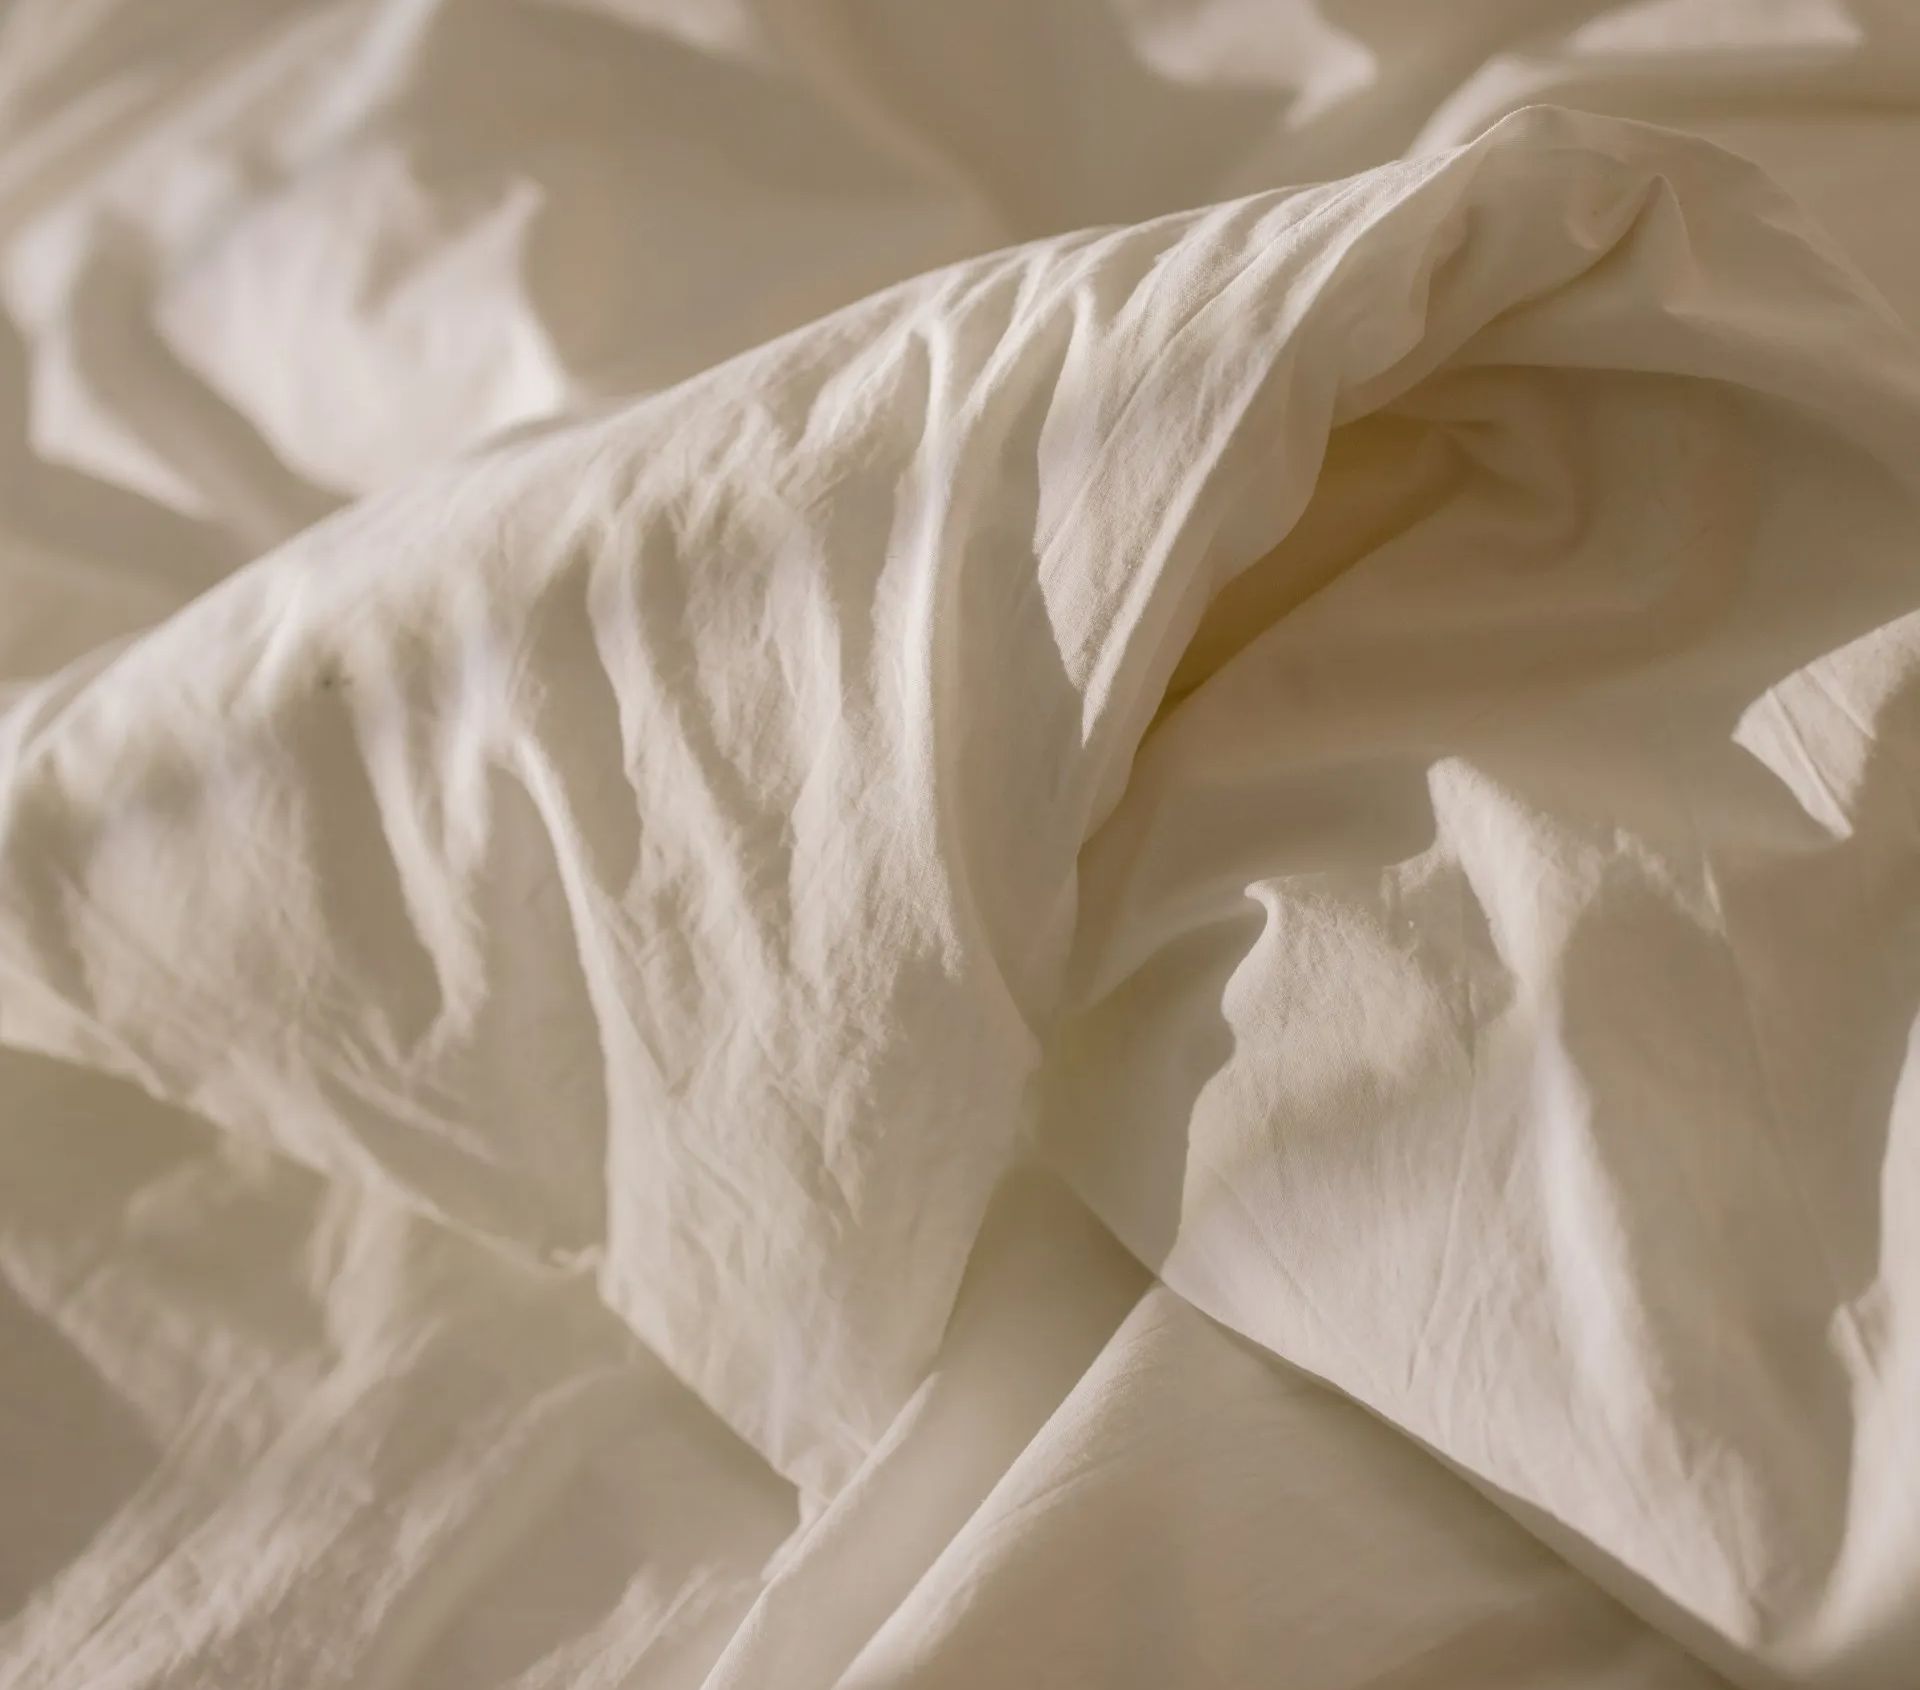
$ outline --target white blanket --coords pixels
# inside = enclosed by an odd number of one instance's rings
[[[0,1570],[0,1683],[36,1686],[1270,1685],[1323,1690],[1799,1684],[1901,1690],[1920,1668],[1920,260],[1920,23],[1866,4],[1404,7],[693,8],[615,1],[285,6],[17,0],[0,33],[0,280],[12,317],[0,554]]]

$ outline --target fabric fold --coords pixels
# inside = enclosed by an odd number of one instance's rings
[[[1792,1335],[1715,1276],[1858,1213],[1863,1189],[1781,1149],[1818,1098],[1754,1052],[1806,1006],[1765,942],[1815,840],[1731,737],[1730,702],[1776,697],[1794,726],[1745,717],[1759,760],[1838,794],[1860,922],[1893,922],[1911,869],[1895,702],[1861,690],[1908,643],[1920,369],[1912,344],[1753,169],[1698,141],[1602,119],[1530,110],[1454,153],[1124,229],[1045,240],[906,283],[622,412],[473,458],[324,521],[79,678],[57,678],[0,718],[0,1039],[133,1077],[165,1099],[512,1250],[596,1269],[603,1297],[679,1377],[817,1505],[843,1485],[926,1375],[991,1190],[1036,1133],[1118,1235],[1179,1292],[1549,1519],[1567,1551],[1734,1662],[1867,1685],[1920,1561],[1890,1500],[1792,1452],[1815,1431],[1897,1489],[1910,1447],[1911,1297],[1868,1270],[1792,1305]],[[1709,1207],[1735,1254],[1663,1249],[1653,1161],[1623,1174],[1619,1135],[1655,1119],[1698,1153],[1669,1160],[1704,1196],[1752,1160],[1772,1183],[1760,1211]],[[1752,1358],[1759,1427],[1671,1371],[1701,1345]],[[1718,1007],[1692,1046],[1635,1017],[1672,970],[1692,971]],[[1839,1509],[1830,1552],[1754,1559],[1741,1522]],[[1855,997],[1882,1078],[1906,978],[1889,939]],[[1511,1223],[1513,1272],[1551,1292],[1510,1310],[1477,1239]],[[1642,1028],[1600,1066],[1640,1077],[1613,1096],[1573,1041],[1577,1026]],[[1846,785],[1849,734],[1896,746]],[[1530,1231],[1500,1194],[1526,1187],[1556,1224]],[[1836,1353],[1810,1334],[1844,1307]]]

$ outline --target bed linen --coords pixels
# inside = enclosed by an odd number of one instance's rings
[[[1899,6],[847,6],[15,4],[0,27],[0,284],[8,309],[0,718],[0,1682],[25,1685],[1822,1685],[1900,1688],[1920,1671],[1920,1160],[1913,1049],[1920,941],[1920,239],[1910,198],[1920,35]]]

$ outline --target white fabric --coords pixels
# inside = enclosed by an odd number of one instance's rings
[[[1920,989],[1920,231],[1887,187],[1920,152],[1920,24],[1869,4],[1494,6],[673,7],[630,0],[294,5],[17,0],[0,33],[0,281],[10,313],[0,552],[0,1448],[0,1677],[18,1685],[1263,1684],[1326,1686],[1781,1684],[1898,1689],[1920,1653],[1920,1142],[1913,1046]],[[1810,195],[1820,223],[1732,153],[1595,107],[1718,136]]]

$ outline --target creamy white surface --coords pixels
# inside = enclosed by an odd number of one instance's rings
[[[16,0],[0,36],[0,1409],[0,1682],[25,1686],[1296,1685],[1322,1690],[1803,1684],[1901,1690],[1920,1657],[1920,341],[1920,21],[1893,4],[867,6]]]

